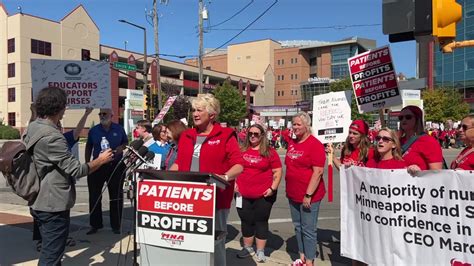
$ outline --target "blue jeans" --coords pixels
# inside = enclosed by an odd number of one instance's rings
[[[293,223],[295,227],[295,233],[297,241],[298,246],[298,250],[300,254],[304,253],[305,258],[308,260],[312,260],[316,257],[317,234],[317,225],[319,209],[320,205],[320,201],[315,202],[311,204],[311,208],[305,208],[302,203],[298,203],[291,200],[289,200],[290,210]]]
[[[67,239],[69,233],[70,217],[70,211],[52,212],[37,211],[30,208],[30,212],[38,224],[42,239],[42,247],[38,265],[61,265],[61,260],[64,253]]]

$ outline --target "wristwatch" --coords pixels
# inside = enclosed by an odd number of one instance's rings
[[[307,193],[303,196],[306,198],[310,198],[314,195],[312,194],[307,194]]]

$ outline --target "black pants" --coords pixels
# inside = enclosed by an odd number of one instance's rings
[[[52,212],[37,211],[30,209],[31,214],[37,222],[42,239],[42,247],[38,265],[61,265],[61,259],[64,253],[67,239],[69,233],[70,217],[70,211]]]
[[[94,228],[103,228],[102,209],[102,204],[101,206],[102,197],[101,192],[105,182],[107,182],[110,204],[110,223],[113,230],[119,230],[121,223],[121,215],[123,207],[123,181],[124,164],[120,164],[114,174],[113,172],[117,162],[113,162],[102,166],[95,172],[87,176],[89,195],[90,225]],[[112,172],[113,176],[111,177]]]
[[[268,222],[273,204],[276,200],[277,195],[276,191],[272,196],[268,197],[264,197],[256,199],[251,199],[243,197],[242,202],[242,208],[237,208],[238,214],[240,218],[242,223],[241,228],[243,237],[255,237],[262,240],[266,240],[268,236]]]

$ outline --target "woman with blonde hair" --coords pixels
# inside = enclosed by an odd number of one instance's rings
[[[402,160],[401,152],[400,143],[396,132],[388,128],[382,128],[378,133],[375,139],[376,146],[374,154],[374,158],[369,160],[365,166],[372,168],[385,169],[399,169],[406,168],[406,163]]]
[[[288,147],[285,159],[286,169],[286,194],[289,201],[291,217],[295,228],[295,232],[300,258],[307,266],[312,266],[316,256],[317,236],[317,223],[320,204],[325,194],[325,189],[323,177],[323,172],[326,157],[324,147],[320,141],[311,134],[311,118],[306,112],[301,112],[293,117],[293,127],[292,138],[289,137],[289,132],[284,132],[283,136],[288,144]]]
[[[248,257],[254,254],[253,243],[255,237],[257,250],[256,255],[258,262],[266,262],[264,251],[268,234],[268,222],[273,204],[276,200],[277,196],[277,190],[281,179],[282,171],[282,165],[278,153],[270,146],[263,127],[257,123],[249,127],[244,143],[241,149],[242,153],[244,170],[237,179],[237,184],[236,188],[242,197],[242,206],[237,208],[237,211],[242,223],[241,227],[244,247],[236,256],[242,258]]]
[[[242,158],[238,143],[236,134],[233,129],[221,127],[217,120],[220,110],[220,102],[211,94],[199,94],[192,102],[192,116],[195,127],[185,130],[180,137],[178,145],[178,153],[177,158],[170,170],[214,173],[229,182],[231,185],[224,190],[218,189],[216,192],[216,201],[215,230],[220,231],[227,232],[227,220],[234,192],[235,179],[243,170],[242,163]],[[214,265],[226,266],[225,236],[223,240],[218,240],[215,245],[214,260]]]

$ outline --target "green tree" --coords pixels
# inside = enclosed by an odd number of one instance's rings
[[[366,121],[369,121],[370,117],[369,113],[359,113],[359,111],[357,105],[355,96],[352,87],[352,83],[350,77],[348,77],[332,83],[330,83],[330,91],[333,92],[350,90],[351,92],[352,97],[351,108],[351,119],[354,120],[358,119],[362,119]]]
[[[458,90],[450,88],[437,88],[433,90],[426,89],[422,91],[422,96],[426,121],[441,122],[445,122],[449,119],[456,121],[461,119],[469,113],[469,105],[464,101],[462,96]]]
[[[238,126],[240,121],[244,118],[247,113],[246,103],[243,97],[239,94],[238,90],[227,81],[226,81],[221,85],[217,86],[214,91],[215,96],[220,102],[221,110],[218,121],[222,122],[226,122],[228,126]]]

